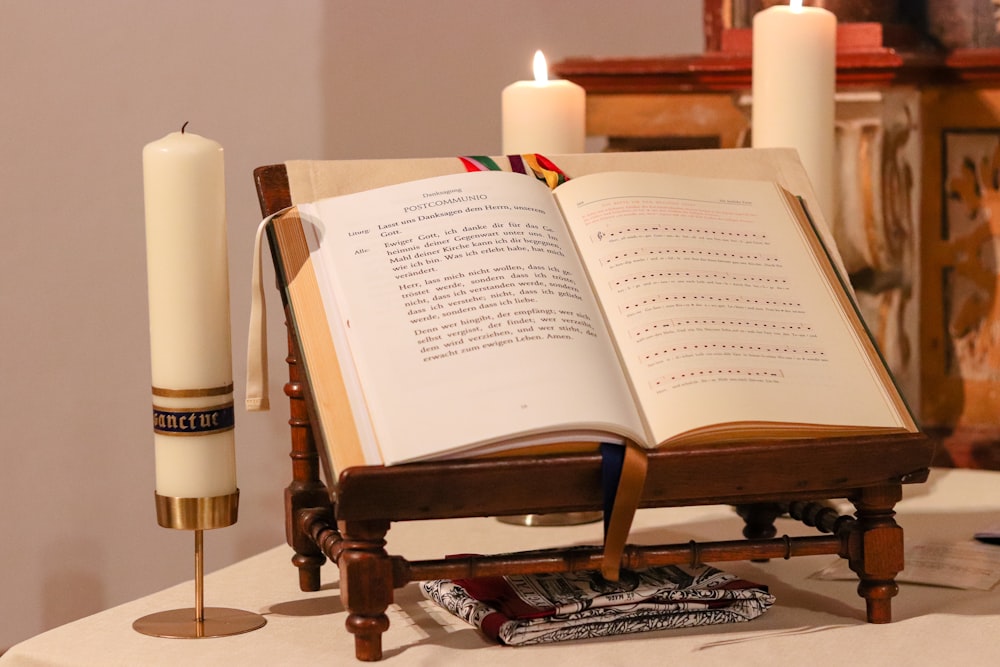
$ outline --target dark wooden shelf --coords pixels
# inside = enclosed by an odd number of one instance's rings
[[[992,85],[1000,82],[1000,49],[964,49],[947,52],[919,39],[903,28],[869,23],[839,25],[837,55],[837,87],[879,87],[908,84],[914,85],[971,83]],[[748,29],[731,29],[723,31],[720,49],[690,55],[632,58],[571,57],[554,64],[552,69],[556,76],[576,82],[592,94],[657,93],[738,91],[750,89],[752,69],[752,32]]]

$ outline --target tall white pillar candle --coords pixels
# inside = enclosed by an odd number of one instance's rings
[[[236,490],[232,365],[223,150],[215,141],[181,130],[143,147],[143,163],[156,481],[156,495],[178,498],[207,498],[235,494]]]
[[[547,68],[543,54],[539,51],[535,53],[534,69],[535,81],[518,81],[507,86],[502,92],[502,150],[505,155],[531,153],[550,154],[583,153],[585,143],[585,91],[581,86],[566,80],[548,80]]]
[[[834,141],[837,20],[833,13],[821,8],[801,6],[801,0],[793,0],[792,6],[775,6],[756,13],[753,22],[752,78],[752,146],[757,147],[791,147],[796,149],[814,188],[823,213],[830,221],[834,213]]]

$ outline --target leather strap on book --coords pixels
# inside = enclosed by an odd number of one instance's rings
[[[604,553],[601,568],[602,576],[611,581],[618,581],[622,556],[629,534],[634,515],[641,500],[647,469],[647,456],[646,451],[634,443],[628,441],[624,446],[603,444],[601,449],[605,472],[610,474],[611,479],[605,481],[605,528]],[[613,471],[620,465],[620,471],[615,481]]]

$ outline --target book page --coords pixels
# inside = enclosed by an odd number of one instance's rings
[[[882,375],[881,362],[838,295],[845,296],[827,264],[816,257],[812,230],[792,208],[787,193],[769,182],[699,179],[653,174],[592,174],[561,185],[556,194],[574,235],[650,428],[658,442],[707,425],[733,423],[770,425],[777,423],[899,429],[913,426],[892,385]]]
[[[386,464],[440,456],[444,452],[466,451],[471,444],[573,429],[544,440],[595,438],[599,430],[642,441],[641,423],[600,313],[549,188],[530,176],[500,172],[477,172],[440,177],[330,199],[299,207],[331,328],[340,329],[346,345],[337,346],[345,378],[358,384],[352,398],[356,411],[370,416],[373,436]]]

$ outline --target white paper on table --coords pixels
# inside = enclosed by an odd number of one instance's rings
[[[904,550],[904,570],[895,577],[897,582],[917,583],[962,589],[991,590],[1000,580],[1000,546],[969,542],[924,542],[907,545]],[[857,575],[850,570],[846,559],[839,559],[832,564],[813,574],[812,578],[827,580],[839,580],[856,579]]]

